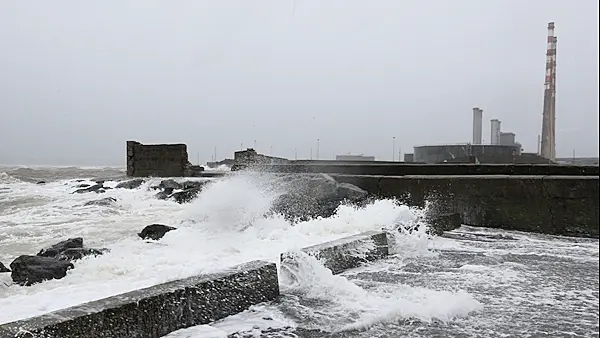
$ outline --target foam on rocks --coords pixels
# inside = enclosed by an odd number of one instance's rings
[[[92,331],[95,338],[158,338],[180,329],[206,324],[243,311],[253,305],[276,299],[280,295],[276,264],[262,261],[253,261],[230,268],[220,273],[197,276],[158,285],[95,301],[24,320],[10,323],[0,326],[0,338],[89,338]]]
[[[382,231],[370,231],[309,247],[301,249],[302,252],[307,254],[316,258],[327,268],[331,270],[335,275],[350,269],[355,268],[366,262],[373,261],[387,257],[389,252],[387,233]],[[298,252],[290,252],[281,253],[281,266],[284,267],[294,262],[298,257]]]

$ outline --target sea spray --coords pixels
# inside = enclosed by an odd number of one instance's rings
[[[342,275],[333,275],[331,271],[325,268],[317,258],[300,251],[292,253],[293,257],[282,264],[280,276],[283,291],[296,297],[285,298],[287,310],[294,312],[293,316],[297,318],[310,318],[311,323],[302,323],[316,329],[332,332],[361,329],[367,328],[378,323],[392,323],[410,319],[425,321],[439,320],[446,321],[458,316],[466,316],[471,312],[481,309],[481,304],[465,291],[454,292],[438,291],[399,284],[386,288],[365,290]]]
[[[8,198],[41,198],[44,202],[40,205],[18,207],[10,212],[0,214],[0,231],[6,236],[0,247],[0,259],[7,264],[20,254],[34,254],[42,248],[69,237],[82,236],[88,245],[109,248],[111,252],[96,258],[86,258],[76,262],[74,267],[65,278],[41,283],[27,288],[13,287],[0,289],[0,308],[9,310],[0,312],[0,323],[25,318],[89,301],[176,279],[204,273],[218,271],[226,267],[256,259],[278,262],[280,253],[371,230],[392,229],[399,223],[412,223],[416,218],[412,209],[390,200],[377,200],[363,207],[341,205],[332,217],[312,219],[292,224],[280,215],[269,213],[271,202],[285,191],[282,177],[268,174],[236,173],[212,180],[192,203],[180,204],[173,201],[156,199],[152,187],[161,183],[159,178],[149,179],[137,189],[108,189],[101,197],[113,197],[118,201],[112,206],[83,207],[83,203],[100,198],[96,193],[72,194],[78,184],[94,182],[88,179],[78,182],[74,180],[53,181],[43,185],[19,182],[8,185],[11,190]],[[158,242],[148,244],[136,235],[145,225],[159,223],[177,227]],[[105,186],[113,187],[119,182],[105,181]]]

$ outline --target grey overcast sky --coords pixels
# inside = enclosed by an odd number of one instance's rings
[[[98,165],[125,165],[125,142],[132,139],[145,143],[187,143],[191,162],[211,160],[216,145],[218,159],[229,157],[242,145],[279,156],[307,158],[320,142],[320,158],[333,158],[333,154],[364,153],[385,161],[392,158],[392,137],[403,152],[412,152],[413,145],[469,142],[472,136],[472,106],[484,109],[484,142],[490,142],[489,119],[500,118],[503,131],[514,131],[527,152],[535,152],[541,125],[547,23],[555,20],[558,39],[557,112],[557,155],[598,156],[598,1],[584,0],[295,0],[155,0],[52,1],[0,0],[0,164]]]

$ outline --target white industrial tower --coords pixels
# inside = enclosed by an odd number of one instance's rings
[[[473,137],[472,144],[482,144],[482,132],[483,114],[482,116],[483,111],[477,107],[475,107],[471,110],[473,110]]]
[[[500,141],[501,131],[501,123],[502,122],[497,119],[493,119],[489,122],[491,122],[491,131],[490,144],[494,145],[498,145],[502,143]]]
[[[556,157],[555,144],[556,146],[555,135],[555,122],[556,118],[555,111],[556,81],[556,60],[557,38],[554,34],[554,22],[550,22],[548,25],[547,46],[546,59],[546,71],[544,87],[543,117],[542,126],[541,143],[540,152],[542,156],[555,162]]]

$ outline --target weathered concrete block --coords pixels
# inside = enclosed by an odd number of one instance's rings
[[[158,285],[107,298],[24,320],[0,325],[0,338],[14,338],[19,337],[46,338],[158,338],[180,329],[208,323],[243,311],[252,305],[267,301],[273,300],[279,296],[279,289],[276,264],[260,261],[255,261],[230,268],[220,273],[197,276]]]
[[[135,141],[127,141],[127,176],[134,177],[144,177],[148,176],[163,177],[180,177],[185,176],[188,163],[187,145],[183,144],[157,144],[145,145]]]
[[[331,270],[335,275],[349,269],[357,267],[366,262],[384,258],[389,254],[388,246],[387,233],[380,231],[371,231],[351,236],[309,247],[303,248],[302,251],[320,260],[324,266]],[[293,252],[286,252],[281,254],[280,258],[283,265],[296,257]]]

